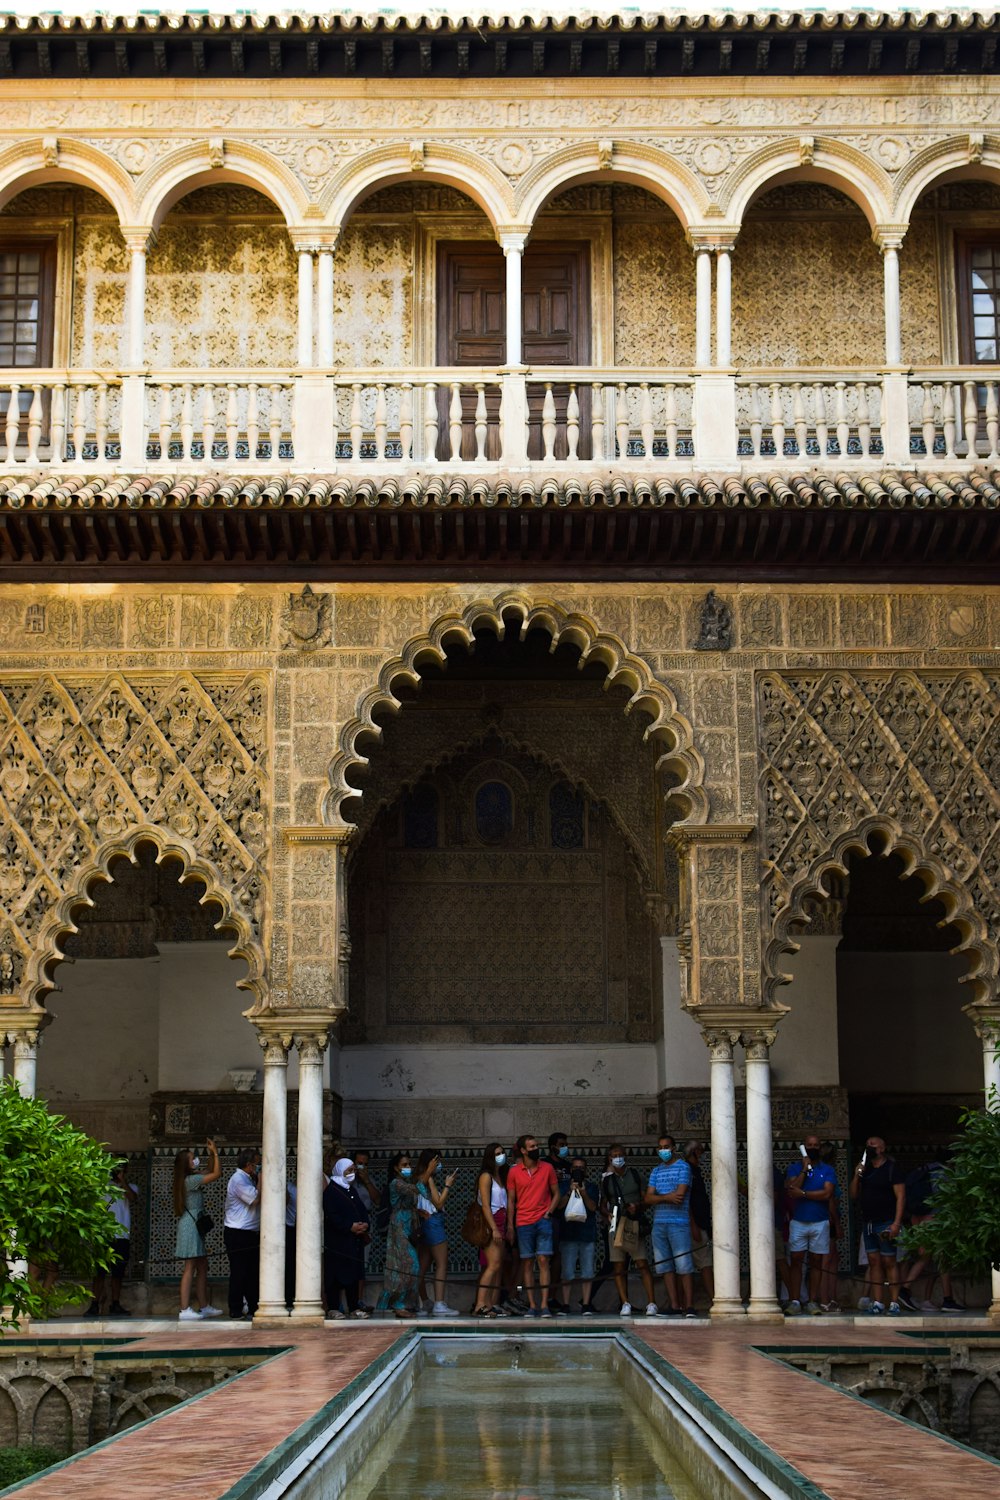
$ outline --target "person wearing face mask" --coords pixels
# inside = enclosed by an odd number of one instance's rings
[[[246,1147],[238,1152],[236,1169],[228,1180],[225,1203],[223,1237],[230,1268],[228,1295],[229,1314],[231,1318],[252,1317],[257,1309],[259,1293],[260,1227],[260,1153],[256,1148]]]
[[[897,1242],[905,1211],[905,1176],[894,1160],[887,1156],[885,1141],[871,1134],[867,1139],[864,1156],[852,1176],[849,1192],[852,1201],[860,1200],[865,1249],[869,1259],[869,1277],[874,1289],[874,1298],[868,1311],[877,1315],[885,1312],[885,1289],[888,1285],[889,1314],[899,1315],[902,1309],[898,1299],[899,1274]]]
[[[421,1216],[418,1211],[418,1191],[409,1154],[401,1151],[390,1160],[388,1172],[388,1191],[390,1214],[387,1232],[383,1289],[377,1304],[379,1311],[391,1310],[400,1320],[415,1315],[420,1271],[419,1245],[422,1237]]]
[[[570,1172],[560,1177],[560,1198],[557,1218],[561,1223],[563,1306],[569,1313],[573,1284],[578,1281],[582,1316],[593,1316],[591,1297],[596,1257],[597,1217],[600,1190],[596,1183],[587,1179],[585,1158],[571,1157]]]
[[[557,1131],[549,1134],[547,1154],[545,1158],[551,1166],[560,1180],[566,1175],[570,1165],[570,1151],[567,1137],[564,1133]],[[550,1264],[552,1285],[557,1288],[561,1279],[561,1243],[562,1227],[561,1216],[557,1213],[552,1217],[553,1240],[553,1253]],[[549,1305],[553,1312],[560,1314],[568,1311],[567,1307],[553,1295],[549,1298]]]
[[[208,1140],[205,1147],[209,1158],[207,1171],[202,1171],[200,1156],[191,1150],[179,1151],[175,1158],[173,1188],[173,1205],[177,1223],[175,1254],[183,1263],[180,1286],[180,1305],[179,1320],[194,1320],[222,1315],[210,1305],[208,1293],[208,1261],[205,1243],[197,1227],[197,1218],[204,1211],[203,1188],[221,1177],[221,1168],[214,1141]],[[200,1310],[196,1311],[190,1306],[192,1286],[195,1290]]]
[[[627,1164],[624,1147],[618,1142],[608,1149],[608,1170],[602,1181],[601,1197],[609,1222],[609,1257],[621,1305],[620,1312],[623,1317],[632,1316],[632,1307],[628,1297],[628,1271],[630,1261],[639,1272],[647,1299],[646,1316],[655,1316],[658,1310],[655,1300],[653,1283],[646,1257],[642,1221],[643,1185],[638,1173]]]
[[[550,1318],[554,1315],[549,1305],[550,1265],[553,1245],[552,1232],[552,1216],[558,1203],[559,1189],[557,1175],[548,1161],[542,1161],[536,1138],[530,1135],[522,1135],[517,1143],[520,1160],[509,1169],[507,1180],[508,1205],[507,1238],[512,1244],[516,1236],[525,1288],[529,1303],[529,1316]],[[537,1261],[541,1307],[535,1304],[535,1269]]]
[[[481,1272],[473,1315],[480,1318],[493,1318],[507,1316],[508,1312],[500,1303],[507,1217],[506,1166],[507,1156],[502,1146],[495,1142],[485,1148],[478,1175],[477,1198],[492,1238],[479,1253]]]
[[[651,1171],[644,1201],[653,1208],[652,1238],[654,1253],[654,1271],[662,1274],[670,1307],[691,1319],[696,1316],[693,1306],[693,1267],[689,1198],[692,1175],[690,1164],[678,1155],[673,1137],[665,1135],[658,1139],[658,1165]],[[678,1279],[684,1303],[678,1300]]]
[[[824,1261],[830,1249],[829,1203],[834,1193],[836,1178],[833,1168],[823,1162],[821,1142],[816,1134],[808,1134],[804,1142],[805,1155],[790,1163],[785,1175],[785,1190],[790,1203],[789,1243],[792,1299],[786,1306],[786,1315],[793,1316],[802,1311],[800,1294],[805,1256],[809,1253],[809,1296],[804,1310],[811,1315],[822,1315],[821,1289]]]
[[[445,1299],[447,1278],[448,1247],[446,1226],[443,1210],[457,1175],[456,1170],[443,1178],[443,1183],[439,1184],[444,1168],[441,1152],[433,1148],[427,1148],[420,1152],[416,1166],[416,1177],[419,1196],[418,1208],[422,1216],[423,1240],[420,1251],[421,1291],[422,1297],[427,1270],[433,1265],[434,1278],[434,1299],[429,1311],[436,1317],[457,1316],[458,1310],[449,1306]]]
[[[323,1195],[324,1235],[324,1275],[329,1319],[342,1318],[339,1306],[341,1295],[345,1297],[348,1318],[367,1319],[368,1312],[359,1308],[359,1288],[364,1275],[364,1246],[369,1234],[369,1215],[355,1185],[355,1167],[351,1158],[341,1157],[337,1162]]]

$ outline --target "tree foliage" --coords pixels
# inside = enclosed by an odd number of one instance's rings
[[[947,1170],[941,1177],[930,1202],[935,1217],[906,1232],[909,1247],[923,1246],[942,1267],[961,1273],[979,1276],[987,1265],[1000,1269],[1000,1100],[994,1090],[985,1109],[970,1109],[963,1113]]]
[[[43,1102],[23,1097],[15,1082],[0,1083],[0,1268],[3,1280],[0,1292],[0,1327],[17,1327],[23,1319],[48,1316],[61,1307],[86,1300],[94,1271],[108,1269],[111,1245],[121,1232],[107,1202],[122,1191],[109,1181],[113,1161],[105,1149],[59,1115],[51,1114]],[[58,1266],[61,1278],[57,1286],[44,1286],[45,1269]],[[16,1263],[29,1263],[28,1275],[20,1274]]]

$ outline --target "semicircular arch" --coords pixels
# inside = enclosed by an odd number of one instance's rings
[[[362,746],[366,739],[380,740],[382,731],[376,715],[401,711],[400,686],[418,687],[422,664],[444,665],[449,642],[460,642],[472,651],[477,630],[489,630],[502,641],[512,629],[522,641],[536,628],[549,635],[553,652],[559,644],[571,644],[579,653],[580,663],[599,662],[606,671],[605,686],[620,685],[630,690],[624,713],[641,712],[650,718],[642,737],[664,744],[656,760],[656,773],[663,787],[663,806],[680,822],[698,824],[708,822],[709,804],[704,782],[704,762],[694,744],[691,722],[682,714],[670,689],[656,679],[646,660],[630,652],[618,637],[601,631],[595,621],[550,602],[537,602],[516,591],[472,602],[462,610],[442,614],[425,633],[411,639],[400,653],[382,666],[376,683],[360,696],[354,716],[344,724],[328,772],[328,786],[322,803],[322,822],[337,827],[352,821],[344,816],[343,804],[365,794],[350,779],[351,774],[365,769],[370,761]]]
[[[517,221],[532,224],[550,197],[575,185],[595,181],[611,185],[622,183],[640,187],[667,203],[686,230],[705,216],[710,200],[695,175],[682,163],[659,148],[627,142],[613,142],[609,159],[602,146],[592,142],[571,145],[559,150],[530,169],[519,182],[515,200]]]
[[[0,152],[0,209],[25,189],[35,186],[68,183],[95,191],[108,201],[123,227],[137,222],[133,183],[127,172],[104,151],[87,143],[61,140],[54,156],[41,138],[22,141]]]
[[[158,229],[171,208],[184,197],[200,187],[233,184],[249,187],[274,203],[289,226],[300,224],[310,206],[309,198],[295,174],[280,160],[262,148],[245,143],[226,140],[221,144],[221,159],[206,141],[196,142],[172,152],[148,170],[136,186],[139,222]]]
[[[893,219],[901,224],[909,222],[920,198],[925,192],[946,183],[962,180],[1000,184],[1000,149],[993,145],[984,144],[980,155],[974,161],[970,156],[970,137],[966,135],[935,142],[918,153],[900,174],[897,180]]]
[[[90,860],[76,872],[72,885],[62,894],[50,912],[28,964],[23,991],[26,1006],[36,1009],[42,1008],[42,997],[55,987],[53,972],[65,956],[61,946],[63,938],[78,931],[72,913],[83,905],[94,905],[90,892],[95,884],[114,881],[111,865],[122,857],[136,864],[138,847],[151,844],[156,850],[156,863],[171,859],[181,864],[180,884],[197,881],[206,888],[200,902],[218,904],[222,913],[218,926],[232,929],[236,935],[235,945],[229,950],[229,957],[246,961],[247,973],[236,980],[237,987],[249,991],[254,997],[253,1009],[263,1008],[267,1002],[265,953],[247,914],[242,910],[229,885],[214,865],[175,833],[151,825],[134,828],[126,836],[108,841],[95,850]]]
[[[345,165],[332,179],[320,200],[326,224],[341,226],[346,223],[360,202],[374,191],[403,182],[418,183],[426,181],[449,186],[468,196],[480,207],[495,229],[512,221],[514,212],[512,196],[506,179],[500,171],[466,148],[441,143],[427,144],[417,163],[410,149],[397,143],[379,146]]]
[[[720,204],[727,219],[740,225],[754,199],[771,188],[790,182],[817,182],[841,192],[855,203],[872,227],[892,220],[892,190],[888,174],[851,145],[827,139],[817,139],[804,157],[800,144],[788,141],[773,142],[752,155],[736,169],[726,181],[720,194]]]
[[[904,864],[903,879],[915,876],[924,884],[924,900],[936,899],[945,907],[945,920],[956,927],[962,938],[952,952],[968,952],[977,962],[961,980],[973,987],[972,1004],[993,996],[998,981],[998,950],[990,939],[987,923],[975,905],[970,889],[936,854],[889,816],[877,813],[858,822],[856,826],[840,835],[791,881],[771,921],[771,936],[764,949],[764,1003],[776,1004],[777,989],[792,978],[779,967],[783,956],[796,952],[800,946],[792,928],[807,928],[812,920],[807,902],[830,895],[825,883],[828,874],[848,877],[850,856],[872,857],[877,842],[879,854],[898,855]]]

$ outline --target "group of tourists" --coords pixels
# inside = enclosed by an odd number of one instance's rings
[[[641,1284],[644,1313],[695,1317],[695,1274],[712,1303],[711,1208],[701,1169],[702,1142],[690,1141],[681,1153],[671,1135],[660,1135],[653,1170],[641,1174],[620,1143],[609,1147],[601,1173],[581,1154],[571,1152],[566,1134],[553,1132],[544,1153],[535,1136],[522,1135],[512,1149],[493,1141],[484,1150],[460,1232],[477,1253],[480,1272],[471,1311],[476,1318],[593,1316],[596,1291],[613,1279],[621,1315],[632,1316],[630,1274]],[[400,1318],[457,1315],[448,1298],[449,1243],[444,1211],[458,1179],[438,1148],[428,1147],[415,1154],[400,1150],[390,1159],[384,1184],[375,1186],[365,1150],[328,1160],[323,1180],[323,1298],[327,1318],[366,1319],[377,1310]],[[836,1300],[841,1212],[834,1146],[809,1134],[785,1172],[775,1167],[775,1226],[779,1297],[788,1316],[840,1311]],[[858,1306],[873,1313],[929,1310],[933,1271],[923,1253],[908,1261],[898,1247],[903,1222],[919,1225],[931,1216],[931,1169],[906,1176],[887,1154],[884,1140],[873,1134],[851,1178],[849,1191],[864,1224],[858,1256],[869,1282]],[[204,1208],[203,1190],[222,1175],[216,1146],[208,1141],[205,1162],[192,1149],[176,1153],[173,1188],[177,1255],[181,1262],[180,1319],[219,1316],[209,1298],[206,1236],[213,1225]],[[260,1154],[250,1146],[240,1151],[226,1188],[223,1240],[229,1263],[228,1311],[231,1318],[252,1318],[258,1306],[260,1238]],[[296,1187],[286,1187],[286,1306],[294,1305]],[[385,1236],[384,1273],[377,1306],[365,1300],[366,1271],[374,1235]],[[942,1312],[963,1312],[944,1271]],[[912,1290],[927,1275],[924,1303],[917,1304]]]

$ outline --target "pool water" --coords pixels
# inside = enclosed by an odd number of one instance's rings
[[[407,1401],[351,1479],[346,1494],[352,1500],[520,1500],[699,1500],[700,1493],[672,1457],[651,1422],[636,1409],[605,1350],[549,1351],[505,1342],[488,1361],[443,1347],[430,1347]]]

